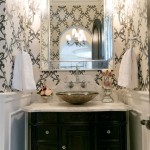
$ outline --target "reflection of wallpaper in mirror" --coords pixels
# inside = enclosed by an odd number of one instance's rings
[[[79,6],[73,5],[62,5],[64,6],[57,5],[53,6],[52,4],[50,11],[51,11],[51,60],[58,60],[59,58],[59,38],[62,32],[67,28],[73,26],[79,26],[83,27],[87,29],[91,32],[92,30],[93,21],[97,18],[103,19],[103,4],[99,4],[99,6],[93,5],[82,5],[84,6],[78,5]]]

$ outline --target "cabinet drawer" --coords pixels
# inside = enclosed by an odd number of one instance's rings
[[[60,116],[60,122],[65,123],[90,123],[91,121],[91,123],[95,122],[95,114],[93,113],[89,113],[85,112],[87,113],[83,113],[79,112],[81,113],[75,112],[71,113],[61,113]]]
[[[97,113],[97,117],[95,118],[97,118],[97,122],[111,122],[109,121],[113,122],[117,122],[115,121],[120,122],[125,122],[126,120],[126,113],[124,112],[100,112],[102,113]]]
[[[108,126],[104,127],[100,127],[102,126],[98,127],[97,132],[98,130],[97,134],[98,132],[97,138],[98,136],[98,140],[108,140],[112,139],[115,140],[119,140],[121,131],[120,126],[115,126],[111,127],[113,126],[107,127]]]
[[[37,125],[39,126],[34,126],[30,129],[32,129],[32,133],[30,134],[32,134],[32,138],[37,140],[38,141],[50,141],[54,142],[57,141],[58,137],[58,128],[55,126]]]
[[[42,112],[38,113],[39,112],[35,113],[31,113],[31,123],[35,124],[38,123],[47,123],[45,124],[52,123],[57,123],[57,113]]]

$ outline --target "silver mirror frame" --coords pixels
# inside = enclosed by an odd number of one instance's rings
[[[49,69],[50,52],[50,42],[49,44],[50,38],[50,32],[49,34],[50,28],[50,15],[49,10],[50,12],[50,7],[44,7],[46,8],[45,12],[41,12],[41,26],[40,35],[41,33],[40,40],[40,67],[42,71],[48,71]],[[50,6],[50,1],[48,0],[46,0],[46,5],[49,6]]]
[[[57,61],[55,60],[53,64],[53,60],[50,60],[50,31],[49,33],[50,29],[50,12],[49,14],[50,10],[50,8],[51,7],[46,7],[46,9],[44,13],[41,12],[41,30],[40,34],[41,32],[40,47],[40,67],[41,71],[59,70],[60,70],[58,66],[59,66],[59,60]],[[109,68],[103,68],[105,69],[113,69],[114,67],[114,47],[113,46],[112,59],[113,60],[112,65],[113,67]],[[99,70],[104,69],[102,68],[96,68],[92,69],[82,69],[85,70]],[[50,6],[50,0],[46,0],[46,2],[47,6]],[[97,60],[97,62],[100,62],[100,60]],[[112,16],[112,21],[113,19],[113,14]],[[112,24],[112,29],[113,27],[113,22]],[[105,13],[105,9],[104,7],[104,11]],[[69,69],[67,70],[71,70],[73,69]],[[52,66],[54,67],[49,67]],[[66,70],[61,70],[64,71]],[[112,11],[113,13],[113,10]]]

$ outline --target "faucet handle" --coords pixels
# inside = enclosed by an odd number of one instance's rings
[[[81,82],[81,87],[84,88],[86,87],[86,82],[84,81]]]
[[[73,82],[71,80],[68,84],[69,89],[70,88],[73,88],[74,86]]]

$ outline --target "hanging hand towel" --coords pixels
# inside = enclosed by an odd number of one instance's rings
[[[128,89],[133,89],[138,87],[138,69],[137,60],[134,50],[130,49],[128,49],[125,53],[123,57],[121,62],[119,71],[118,84],[119,85],[123,87],[130,88]]]
[[[23,51],[24,52],[19,52],[17,56],[16,55],[14,70],[12,86],[15,90],[16,89],[20,91],[32,91],[36,90],[36,87],[34,79],[33,72],[32,63],[30,57],[28,53]]]
[[[12,84],[12,88],[14,89],[18,89],[16,90],[22,91],[22,74],[21,69],[22,71],[21,67],[22,69],[22,56],[20,51],[17,56],[16,54],[16,56],[14,66],[13,77]]]

